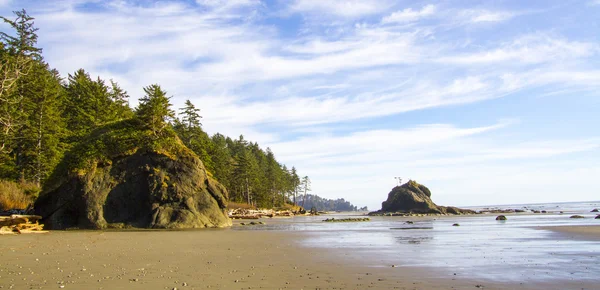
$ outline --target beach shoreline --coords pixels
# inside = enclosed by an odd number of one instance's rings
[[[457,276],[431,268],[389,265],[384,263],[367,262],[367,258],[349,254],[347,249],[305,247],[301,242],[307,237],[305,232],[245,230],[234,229],[217,229],[170,231],[156,230],[124,231],[52,231],[46,234],[4,236],[0,238],[0,253],[2,260],[0,267],[0,289],[59,289],[62,284],[65,289],[261,289],[481,289],[537,289],[588,288],[592,283],[573,281],[522,283],[507,283],[477,279],[461,275]]]

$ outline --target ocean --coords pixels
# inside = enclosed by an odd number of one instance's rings
[[[303,247],[333,249],[335,253],[343,253],[344,258],[355,259],[366,265],[374,267],[415,267],[431,268],[432,275],[469,277],[477,279],[511,283],[544,282],[555,280],[600,281],[600,240],[557,233],[538,228],[548,226],[573,226],[600,225],[600,219],[593,219],[598,213],[589,212],[595,208],[600,209],[600,201],[586,202],[500,205],[469,208],[477,210],[488,209],[528,209],[548,212],[536,214],[532,213],[503,214],[509,218],[505,221],[495,221],[496,214],[489,214],[458,216],[404,217],[372,217],[370,222],[332,223],[321,222],[327,218],[355,217],[358,213],[342,213],[319,216],[305,216],[286,219],[275,219],[264,226],[236,228],[242,230],[294,231],[301,233],[299,242]],[[575,214],[582,215],[584,219],[572,219],[568,217]],[[453,226],[456,222],[461,226]]]

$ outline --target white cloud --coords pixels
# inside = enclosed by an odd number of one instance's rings
[[[383,18],[382,21],[384,23],[400,23],[411,22],[419,20],[433,15],[436,11],[435,5],[425,5],[421,10],[412,10],[411,8],[407,8],[403,10],[395,12]]]
[[[340,17],[355,18],[379,13],[386,10],[389,6],[388,1],[366,0],[295,0],[290,6],[289,8],[291,12],[300,13],[312,13],[326,15],[334,15]]]
[[[503,22],[509,20],[517,15],[516,13],[501,11],[494,11],[479,9],[467,9],[463,10],[459,13],[459,17],[471,23],[499,22]]]
[[[312,178],[313,186],[331,197],[343,197],[358,205],[367,205],[372,209],[377,209],[395,183],[392,176],[402,176],[404,180],[415,179],[429,186],[433,191],[433,200],[443,205],[465,205],[480,204],[484,198],[489,203],[499,203],[490,193],[497,193],[499,188],[515,190],[521,192],[526,188],[541,188],[545,182],[555,182],[558,176],[563,178],[578,167],[572,164],[563,167],[541,166],[544,162],[577,153],[600,151],[600,139],[572,139],[524,142],[505,137],[499,140],[492,137],[499,131],[507,132],[517,124],[513,121],[504,121],[493,125],[483,127],[461,128],[447,124],[436,124],[397,129],[360,131],[343,135],[325,135],[311,136],[292,141],[278,142],[268,144],[280,159],[295,165]],[[584,182],[590,176],[586,174],[582,176],[570,175],[567,179],[574,182]],[[529,202],[536,199],[515,195],[508,199],[514,202]],[[474,202],[472,193],[477,193],[479,199]]]
[[[586,42],[570,41],[540,33],[520,37],[507,44],[502,45],[501,47],[481,52],[466,53],[440,57],[438,61],[446,63],[463,64],[467,65],[506,62],[515,62],[516,65],[529,64],[534,64],[587,57],[597,52],[598,48],[597,44]]]
[[[328,197],[345,197],[357,205],[379,203],[394,183],[393,175],[412,177],[434,187],[434,198],[449,199],[460,191],[469,191],[467,183],[482,192],[495,190],[494,186],[510,189],[496,181],[496,173],[521,186],[528,186],[511,168],[531,173],[533,183],[564,174],[558,169],[551,169],[561,157],[598,151],[598,136],[577,132],[568,140],[535,134],[511,138],[511,132],[522,130],[508,121],[487,126],[452,116],[460,113],[460,105],[471,104],[469,110],[483,108],[475,103],[507,96],[525,98],[549,93],[563,99],[584,91],[596,97],[600,84],[600,71],[596,70],[598,43],[551,27],[536,27],[541,31],[522,36],[510,31],[496,35],[492,25],[483,33],[466,24],[506,21],[523,11],[508,12],[485,9],[460,10],[447,6],[426,5],[414,10],[399,8],[390,1],[296,1],[278,11],[264,11],[272,8],[268,3],[248,0],[226,1],[199,1],[201,7],[189,2],[152,2],[118,1],[98,2],[106,8],[96,11],[77,9],[84,0],[55,2],[51,5],[37,4],[27,11],[35,17],[45,58],[64,75],[81,67],[105,79],[114,78],[136,99],[145,85],[158,82],[172,95],[175,109],[188,98],[202,109],[204,128],[210,133],[220,132],[233,137],[241,135],[264,146],[271,146],[281,162],[296,166],[302,174],[312,176],[315,193]],[[573,172],[582,172],[581,182],[597,169],[592,160],[566,166]],[[286,22],[290,12],[299,13],[303,21],[287,31]],[[321,19],[338,23],[335,34],[328,31],[332,27],[310,26]],[[514,116],[500,108],[490,114],[498,118]],[[542,170],[530,164],[528,160],[548,165]],[[434,18],[425,25],[417,20]],[[273,17],[267,21],[254,21],[257,13],[257,19]],[[429,124],[432,118],[445,124]],[[387,14],[387,22],[379,19]],[[573,174],[569,180],[579,181]],[[416,125],[403,126],[405,121]],[[387,25],[393,22],[407,25]]]

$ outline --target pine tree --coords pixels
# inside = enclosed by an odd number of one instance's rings
[[[291,185],[293,192],[293,201],[294,205],[297,205],[297,197],[298,189],[300,185],[300,180],[295,167],[293,165],[290,175],[291,181]]]
[[[304,207],[304,204],[307,198],[307,192],[310,191],[311,191],[311,182],[308,176],[304,176],[302,179],[301,184],[302,188],[304,191],[304,198],[302,203],[302,207]]]
[[[23,90],[26,96],[23,105],[27,118],[21,131],[21,138],[18,143],[20,152],[19,165],[21,173],[39,186],[49,175],[53,169],[58,163],[63,154],[64,148],[59,139],[65,134],[65,126],[61,114],[64,91],[60,83],[60,78],[56,70],[50,70],[46,64],[37,64],[29,75],[21,80],[26,83]]]
[[[37,28],[34,28],[34,18],[28,15],[25,10],[15,11],[16,19],[11,20],[1,16],[2,20],[10,26],[14,31],[14,36],[4,32],[0,32],[0,165],[0,177],[11,178],[15,178],[16,162],[15,156],[20,153],[14,152],[19,133],[23,125],[26,116],[23,110],[23,100],[24,96],[18,87],[18,81],[24,76],[28,75],[35,62],[41,61],[41,49],[36,47],[37,41]]]
[[[108,123],[129,118],[133,115],[127,101],[128,97],[127,93],[118,86],[115,82],[111,81],[111,87],[107,86],[102,79],[98,78],[94,80],[82,69],[78,69],[73,75],[69,74],[67,83],[65,87],[67,99],[67,110],[64,110],[64,117],[68,122],[68,128],[71,133],[68,143],[74,143],[78,142],[93,130]]]
[[[139,99],[139,104],[136,110],[136,116],[143,122],[145,127],[151,131],[155,136],[160,134],[168,125],[168,121],[175,118],[175,113],[171,108],[170,100],[165,91],[163,91],[159,85],[154,84],[144,88],[145,96]]]
[[[185,145],[197,154],[205,166],[208,171],[212,173],[214,170],[214,162],[210,153],[212,149],[213,144],[208,135],[202,130],[200,120],[202,118],[199,114],[200,109],[198,109],[188,100],[187,100],[184,108],[179,108],[180,112],[181,120],[176,119],[174,123],[174,128],[176,132]]]
[[[202,125],[199,120],[203,117],[199,115],[200,109],[198,109],[193,105],[189,99],[185,101],[185,107],[180,109],[182,116],[182,123],[189,128],[198,128],[202,126]]]

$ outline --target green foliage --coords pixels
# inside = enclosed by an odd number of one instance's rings
[[[139,99],[140,103],[136,109],[136,115],[155,136],[160,134],[168,125],[168,120],[175,118],[175,113],[171,108],[170,99],[158,84],[154,84],[144,88],[145,96]]]
[[[110,163],[116,157],[133,154],[140,151],[161,153],[174,158],[185,156],[197,156],[204,164],[208,173],[228,189],[232,200],[262,207],[277,207],[296,202],[299,190],[310,191],[310,183],[307,176],[301,183],[295,167],[290,170],[276,160],[275,155],[269,148],[264,150],[256,143],[249,142],[242,136],[235,140],[217,133],[210,137],[202,128],[200,110],[188,99],[180,110],[180,119],[175,118],[168,95],[157,83],[143,88],[145,94],[134,112],[128,104],[129,96],[114,80],[107,82],[98,77],[93,78],[82,68],[63,79],[43,60],[41,48],[37,48],[37,31],[32,18],[23,10],[15,12],[15,19],[2,18],[10,31],[0,31],[0,179],[28,182],[37,185],[44,184],[48,189],[70,174],[85,174]]]
[[[112,81],[110,86],[106,85],[104,81],[99,78],[94,80],[82,69],[80,69],[72,75],[69,74],[67,83],[65,87],[66,93],[66,99],[65,104],[67,108],[64,112],[63,116],[67,121],[67,129],[71,132],[67,142],[72,143],[76,143],[93,130],[108,123],[132,117],[132,112],[127,103],[128,96],[126,92],[119,87],[116,83]]]
[[[169,128],[165,128],[161,133],[160,138],[156,138],[153,132],[146,127],[139,119],[134,118],[127,120],[121,121],[106,125],[95,130],[87,137],[75,146],[70,151],[61,162],[49,180],[43,188],[53,188],[56,184],[60,183],[61,179],[73,174],[84,175],[102,165],[110,165],[112,159],[132,155],[138,152],[153,152],[165,155],[175,159],[186,156],[191,157],[196,156],[193,152],[184,146],[173,129]]]
[[[319,211],[357,211],[358,208],[342,198],[334,200],[330,199],[322,198],[316,195],[308,194],[307,193],[306,197],[300,196],[299,198],[300,202],[304,202],[304,208],[313,208],[313,207]]]

